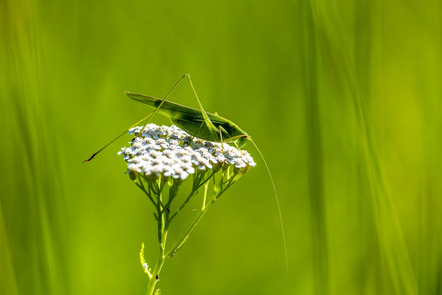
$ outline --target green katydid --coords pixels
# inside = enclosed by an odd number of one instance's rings
[[[143,103],[155,109],[154,111],[131,126],[126,130],[95,153],[88,159],[82,162],[89,162],[99,153],[116,140],[125,134],[131,128],[146,120],[145,126],[150,122],[157,112],[164,116],[169,117],[173,124],[191,135],[201,139],[217,142],[230,142],[241,148],[249,141],[254,145],[263,160],[271,181],[275,196],[279,215],[285,254],[287,270],[288,272],[288,259],[285,234],[279,200],[273,178],[264,156],[248,134],[244,131],[236,124],[229,120],[216,114],[210,113],[205,111],[198,97],[189,74],[184,74],[176,83],[166,96],[162,99],[157,98],[141,94],[125,91],[125,94],[132,99]],[[188,79],[191,88],[200,108],[199,110],[194,108],[168,101],[167,99],[173,91],[181,82],[184,78]]]

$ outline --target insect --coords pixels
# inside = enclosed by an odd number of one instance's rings
[[[146,120],[145,126],[150,122],[156,113],[169,117],[174,124],[191,135],[201,139],[217,142],[227,142],[232,143],[241,149],[249,141],[253,144],[263,160],[271,181],[273,188],[278,209],[284,247],[287,270],[288,272],[288,259],[285,234],[279,200],[271,172],[263,155],[250,136],[236,124],[229,120],[215,113],[210,113],[205,111],[201,102],[198,97],[189,74],[185,74],[178,80],[166,96],[162,99],[156,98],[151,96],[125,91],[126,95],[132,99],[141,102],[151,107],[155,110],[134,124],[83,162],[89,162],[99,153],[116,140],[125,134],[128,130]],[[186,77],[188,81],[200,108],[196,109],[166,100],[173,91]]]

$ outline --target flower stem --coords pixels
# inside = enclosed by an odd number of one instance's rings
[[[146,295],[153,295],[154,293],[156,284],[159,280],[159,274],[163,266],[167,256],[165,256],[166,243],[168,234],[168,226],[170,221],[169,219],[169,215],[166,208],[161,206],[162,201],[162,195],[159,190],[158,199],[157,206],[156,206],[158,218],[158,233],[159,249],[159,253],[157,261],[151,274],[152,275],[147,286]],[[169,197],[175,197],[173,195]]]
[[[153,295],[154,293],[155,288],[157,281],[158,283],[159,274],[165,261],[165,256],[164,258],[163,253],[160,253],[160,254],[154,268],[152,273],[152,277],[149,281],[146,292],[146,295]]]
[[[194,182],[192,190],[181,206],[177,209],[175,213],[170,214],[170,206],[178,191],[178,186],[169,183],[170,187],[167,202],[164,202],[162,193],[164,186],[167,182],[160,178],[157,182],[148,184],[148,189],[147,191],[142,183],[138,185],[150,198],[156,209],[156,218],[158,225],[158,231],[159,253],[156,263],[153,270],[149,275],[149,281],[145,295],[151,295],[156,294],[155,289],[156,285],[159,280],[159,274],[164,264],[166,259],[172,257],[184,244],[193,230],[202,218],[223,193],[242,175],[235,171],[230,171],[227,169],[217,184],[212,172],[208,177],[203,174],[194,176]],[[202,185],[204,190],[203,195],[201,209],[184,233],[170,249],[166,252],[166,243],[170,224],[172,220],[185,206],[189,201],[191,197],[195,195]],[[210,179],[213,179],[213,193],[208,195]]]

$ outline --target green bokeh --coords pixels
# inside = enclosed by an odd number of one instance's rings
[[[442,287],[442,182],[441,139],[442,83],[442,1],[358,1],[138,1],[65,1],[1,0],[0,5],[0,229],[0,294],[144,294],[147,282],[137,255],[142,241],[146,242],[146,260],[153,262],[157,254],[155,225],[149,201],[124,173],[125,162],[115,154],[131,137],[121,139],[88,164],[80,162],[149,111],[146,107],[125,97],[124,89],[160,97],[165,95],[182,74],[189,72],[205,108],[233,120],[249,133],[265,154],[277,186],[285,225],[290,269],[287,277],[278,213],[267,172],[252,144],[247,147],[259,164],[226,193],[195,230],[182,250],[165,264],[159,285],[163,294],[440,294]],[[197,106],[188,86],[182,85],[171,98],[185,105]],[[156,117],[155,123],[166,124],[167,120]]]

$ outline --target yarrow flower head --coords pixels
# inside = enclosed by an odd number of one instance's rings
[[[143,129],[138,126],[130,129],[128,133],[138,135],[130,142],[130,146],[122,148],[118,154],[123,155],[123,159],[127,162],[127,170],[132,179],[136,179],[137,176],[141,176],[145,179],[155,180],[161,177],[164,179],[171,179],[182,181],[192,175],[211,170],[215,173],[221,169],[225,170],[229,168],[236,173],[244,174],[251,167],[256,165],[253,159],[247,151],[240,150],[226,143],[213,142],[199,139],[188,134],[174,125],[170,127],[166,126],[158,126],[154,124],[149,124]]]
[[[158,240],[160,247],[160,256],[157,263],[163,264],[165,259],[173,256],[183,245],[188,238],[190,233],[209,208],[239,179],[252,167],[256,165],[253,159],[247,151],[240,150],[226,143],[213,142],[195,138],[177,127],[158,126],[154,124],[149,124],[144,127],[133,127],[128,132],[135,135],[128,147],[123,147],[119,153],[127,163],[127,172],[136,185],[143,191],[155,208],[154,217],[158,224]],[[175,244],[170,247],[166,247],[166,243],[169,229],[172,223],[176,221],[176,216],[188,208],[187,204],[197,196],[201,196],[201,204],[198,209],[192,208],[192,213],[197,212],[193,221],[176,240]],[[153,272],[144,258],[144,244],[140,250],[140,262],[143,269],[149,278],[150,291],[154,287],[158,279],[158,274],[161,268],[155,266]],[[177,198],[178,192],[185,190],[185,198]],[[181,185],[185,180],[191,178],[190,185]]]

